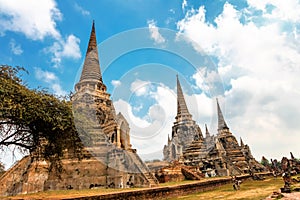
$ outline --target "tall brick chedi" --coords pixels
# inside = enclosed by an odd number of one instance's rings
[[[168,144],[164,146],[163,155],[164,153],[164,160],[169,161],[179,160],[179,159],[183,152],[186,148],[195,138],[198,138],[199,140],[203,140],[203,137],[202,132],[200,128],[192,118],[192,116],[189,112],[188,108],[186,104],[181,85],[178,77],[178,75],[176,79],[177,81],[177,115],[176,115],[174,124],[172,127],[172,133],[171,138],[168,139]]]
[[[65,149],[63,157],[61,157],[61,164],[62,170],[52,170],[50,162],[39,156],[39,154],[33,153],[23,158],[4,174],[0,178],[0,195],[13,195],[21,193],[30,193],[51,190],[82,189],[96,187],[112,187],[116,188],[133,187],[147,187],[155,185],[158,183],[157,179],[150,173],[147,167],[130,144],[130,131],[129,124],[121,113],[116,114],[114,107],[102,78],[98,53],[95,26],[93,21],[92,28],[84,62],[79,82],[75,86],[75,92],[71,99],[73,106],[73,110],[75,126],[84,148],[80,150],[81,159],[79,160],[74,154],[75,149]],[[38,150],[43,151],[42,145]]]
[[[177,76],[177,113],[176,120],[172,129],[172,139],[168,138],[168,144],[164,146],[163,152],[164,154],[164,160],[169,161],[178,161],[183,165],[194,168],[194,171],[198,173],[206,173],[220,176],[237,175],[247,173],[251,171],[256,172],[264,171],[266,169],[262,165],[255,160],[251,153],[249,146],[244,144],[241,139],[241,144],[238,143],[234,135],[230,131],[222,113],[218,100],[217,101],[217,107],[218,127],[216,135],[211,135],[208,130],[205,124],[206,133],[204,138],[202,135],[200,128],[192,119],[192,117],[188,110],[179,81]]]
[[[105,186],[109,185],[113,187],[148,186],[155,185],[157,182],[156,178],[151,174],[146,166],[137,154],[130,143],[130,131],[129,124],[121,113],[116,114],[113,104],[110,98],[110,94],[107,93],[105,84],[103,82],[100,67],[94,22],[92,29],[80,80],[75,86],[76,93],[72,97],[75,124],[86,150],[103,163],[108,166],[105,177]]]

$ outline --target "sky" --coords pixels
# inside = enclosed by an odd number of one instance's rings
[[[211,134],[217,134],[216,99],[218,97],[227,124],[234,135],[250,146],[253,156],[260,161],[262,156],[279,159],[283,156],[289,156],[289,152],[293,152],[295,157],[300,157],[300,108],[299,104],[300,94],[300,42],[299,38],[300,28],[300,1],[296,0],[214,0],[177,0],[173,1],[155,0],[150,1],[142,0],[61,1],[49,0],[0,0],[0,63],[15,66],[23,66],[28,70],[28,74],[23,74],[24,82],[31,88],[45,88],[50,92],[59,96],[70,94],[79,78],[87,47],[92,23],[94,19],[103,80],[112,99],[117,113],[121,111],[129,123],[131,130],[131,143],[143,160],[162,159],[162,151],[176,116],[176,75],[179,76],[189,110],[204,133],[204,124],[207,124]],[[1,152],[0,160],[8,166],[16,160],[11,158],[11,154]]]

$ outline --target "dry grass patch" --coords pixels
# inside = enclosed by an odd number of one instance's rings
[[[241,184],[241,188],[238,192],[233,190],[232,184],[229,184],[221,186],[209,191],[196,193],[175,198],[168,198],[171,199],[195,200],[202,199],[223,199],[227,200],[238,199],[245,199],[243,200],[252,199],[264,199],[278,189],[284,185],[283,181],[281,177],[276,178],[268,178],[262,181],[257,181],[249,180],[245,181]],[[72,190],[52,191],[43,192],[31,194],[14,196],[15,197],[7,197],[13,199],[53,199],[68,198],[94,196],[111,193],[121,193],[127,191],[140,190],[144,190],[148,188],[137,188],[115,189],[110,189],[100,188],[98,189]],[[204,182],[209,179],[204,179],[200,181],[193,181],[171,182],[160,184],[159,188],[160,187],[170,187],[178,185],[189,184],[199,182]],[[217,179],[222,179],[221,177]]]
[[[159,186],[160,187],[174,186],[178,185],[182,185],[192,183],[196,183],[201,181],[198,180],[183,180],[185,181],[175,182],[177,181],[172,182],[160,183]]]
[[[277,190],[281,187],[283,186],[283,180],[279,177],[275,179],[273,178],[269,178],[265,180],[261,181],[256,181],[250,180],[244,181],[241,185],[241,189],[237,191],[234,191],[232,185],[230,184],[225,185],[217,188],[213,190],[204,192],[187,195],[175,198],[170,198],[170,200],[173,199],[194,200],[205,199],[205,200],[210,199],[216,199],[229,200],[238,199],[242,200],[259,199],[263,199],[270,195],[272,192]]]
[[[51,191],[41,192],[37,193],[20,195],[7,197],[0,197],[0,199],[13,199],[11,200],[18,199],[52,199],[71,198],[87,196],[92,196],[104,194],[115,193],[120,193],[126,191],[139,190],[145,188],[136,188],[116,189],[110,189],[100,188],[98,189],[93,189],[73,190],[67,190]]]

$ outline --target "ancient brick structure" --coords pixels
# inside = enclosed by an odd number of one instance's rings
[[[116,114],[114,107],[109,95],[106,91],[106,87],[102,80],[102,76],[100,68],[94,23],[93,24],[88,46],[80,80],[75,86],[76,93],[72,97],[74,116],[77,130],[86,150],[93,156],[91,158],[98,160],[101,164],[106,166],[106,170],[99,170],[99,174],[92,175],[97,176],[104,174],[105,180],[99,181],[98,185],[103,185],[113,187],[148,186],[156,185],[158,182],[137,154],[130,143],[130,131],[129,124],[121,113]]]
[[[81,156],[81,160],[74,156],[74,149],[66,149],[63,156],[60,161],[61,168],[55,168],[51,162],[42,158],[38,152],[34,152],[20,160],[19,162],[0,177],[0,195],[13,195],[21,193],[29,193],[50,190],[81,189],[97,187],[112,187],[116,188],[131,187],[150,187],[158,184],[157,180],[137,154],[135,149],[132,149],[130,142],[129,126],[127,121],[121,113],[116,114],[114,107],[109,95],[106,91],[106,87],[102,80],[98,55],[95,27],[93,22],[92,29],[84,63],[80,80],[75,86],[75,93],[72,98],[75,125],[81,140],[84,145],[84,149],[80,151]],[[43,151],[42,145],[37,151]]]
[[[178,104],[176,120],[172,129],[172,138],[168,140],[168,144],[164,146],[163,152],[164,154],[164,160],[169,161],[177,161],[186,166],[193,166],[196,173],[202,173],[208,176],[213,175],[223,176],[234,175],[238,175],[251,172],[259,172],[264,171],[267,169],[256,161],[252,155],[249,146],[244,144],[241,138],[240,145],[234,136],[230,131],[225,121],[217,99],[218,129],[216,136],[210,134],[205,124],[206,131],[205,138],[204,138],[198,125],[192,120],[187,108],[179,81],[177,76],[177,102]]]
[[[206,191],[213,190],[223,185],[230,184],[232,183],[232,179],[229,177],[223,177],[221,178],[211,179],[204,181],[196,181],[192,183],[181,184],[172,186],[165,186],[145,189],[141,190],[125,191],[116,193],[102,194],[92,196],[72,198],[78,200],[90,200],[92,199],[111,200],[119,199],[136,200],[163,199],[170,199],[178,197]],[[241,176],[237,176],[237,179],[244,182],[251,177],[248,175],[243,175]],[[264,174],[259,174],[262,176],[267,176],[270,174],[266,173]],[[65,200],[70,199],[69,197]],[[193,198],[196,199],[197,197]]]
[[[192,118],[192,116],[189,112],[185,101],[181,86],[177,75],[177,114],[175,118],[176,120],[172,128],[172,131],[171,140],[168,136],[168,144],[164,146],[163,152],[164,156],[164,160],[169,161],[179,160],[179,159],[183,152],[186,148],[195,138],[198,140],[203,141],[203,137],[202,132],[200,128]]]

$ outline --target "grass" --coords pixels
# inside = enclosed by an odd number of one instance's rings
[[[235,199],[246,200],[255,199],[259,200],[260,199],[264,199],[269,196],[272,192],[277,190],[281,187],[283,186],[283,182],[282,178],[278,177],[279,178],[268,178],[262,181],[247,180],[241,184],[241,188],[237,191],[233,190],[232,184],[228,184],[215,189],[214,190],[188,195],[175,198],[169,198],[169,200],[173,200],[177,199],[184,200],[214,199],[231,200]]]
[[[66,198],[88,196],[92,196],[101,194],[116,193],[120,192],[136,190],[143,189],[145,188],[135,188],[117,189],[113,189],[99,188],[97,189],[93,189],[73,190],[67,190],[51,191],[39,192],[37,193],[20,195],[2,198],[5,199],[43,199]],[[2,199],[1,196],[0,199]]]
[[[163,187],[172,186],[180,185],[184,184],[195,183],[200,181],[190,180],[182,180],[184,181],[176,182],[175,181],[173,182],[160,183],[159,186]]]
[[[283,181],[281,177],[276,178],[268,178],[262,181],[257,181],[249,180],[242,182],[240,190],[236,191],[233,190],[232,184],[228,184],[209,191],[191,194],[175,198],[169,198],[169,200],[182,199],[182,200],[215,199],[222,199],[229,200],[238,199],[242,200],[253,199],[264,199],[275,191],[280,190],[278,189],[284,185]],[[35,193],[33,194],[19,195],[11,197],[5,197],[11,199],[47,199],[80,197],[83,196],[91,196],[103,194],[114,193],[118,193],[126,191],[141,190],[146,188],[137,188],[115,189],[110,189],[100,188],[98,189],[72,190],[51,191]],[[192,183],[206,181],[209,179],[204,179],[200,181],[189,181],[175,182],[171,182],[160,184],[160,187],[164,187],[173,186]],[[296,187],[300,187],[300,183],[293,186]]]

